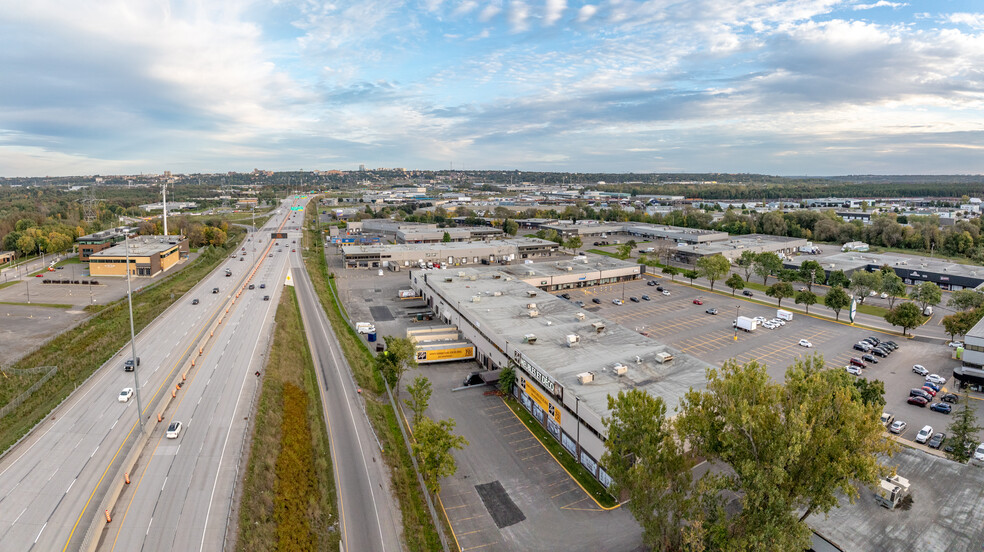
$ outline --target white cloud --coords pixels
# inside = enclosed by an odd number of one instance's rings
[[[529,27],[529,6],[520,0],[511,0],[508,16],[508,20],[513,33],[518,33],[526,31]]]
[[[978,13],[954,13],[946,16],[946,20],[951,23],[966,25],[977,30],[984,29],[984,14]]]
[[[878,0],[877,2],[869,4],[859,4],[852,7],[852,9],[856,11],[861,10],[867,10],[882,7],[889,7],[895,9],[907,6],[907,3],[893,2],[885,0]]]
[[[588,21],[598,12],[598,7],[590,4],[586,4],[578,10],[578,22],[583,23]]]
[[[545,6],[544,21],[544,26],[552,26],[560,19],[567,6],[567,0],[546,0]]]
[[[452,11],[455,16],[463,16],[468,14],[472,12],[477,8],[479,4],[474,0],[466,0],[462,2]]]
[[[502,11],[502,9],[500,5],[496,3],[491,3],[481,10],[479,17],[479,21],[483,22],[487,22],[490,20]]]

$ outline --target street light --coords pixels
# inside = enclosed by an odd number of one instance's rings
[[[736,305],[736,317],[734,325],[734,340],[737,341],[738,321],[738,319],[740,311],[740,305]]]
[[[579,433],[581,422],[578,414],[579,406],[579,396],[575,395],[576,402],[575,415],[575,420],[577,425],[576,432],[576,460],[580,463],[580,456]]]

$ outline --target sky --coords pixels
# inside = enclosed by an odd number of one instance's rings
[[[609,172],[737,172],[800,176],[855,174],[984,174],[984,3],[980,0],[648,0],[286,0],[274,1],[228,0],[0,0],[0,176],[48,176],[272,170],[311,170],[377,168]]]

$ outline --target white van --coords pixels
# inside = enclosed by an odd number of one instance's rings
[[[787,321],[791,321],[793,318],[793,313],[782,309],[777,310],[776,318]]]
[[[357,322],[356,327],[357,333],[364,334],[375,333],[375,328],[372,323],[364,322]]]
[[[932,316],[933,314],[933,310],[932,306],[927,305],[924,309],[923,311],[923,315],[926,316]]]

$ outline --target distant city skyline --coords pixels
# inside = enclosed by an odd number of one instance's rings
[[[272,170],[358,170],[360,166],[418,169],[518,169],[522,171],[752,173],[783,175],[903,174],[984,174],[984,4],[967,0],[902,1],[862,0],[636,0],[368,0],[251,2],[231,0],[114,3],[0,0],[0,176],[48,176]]]

